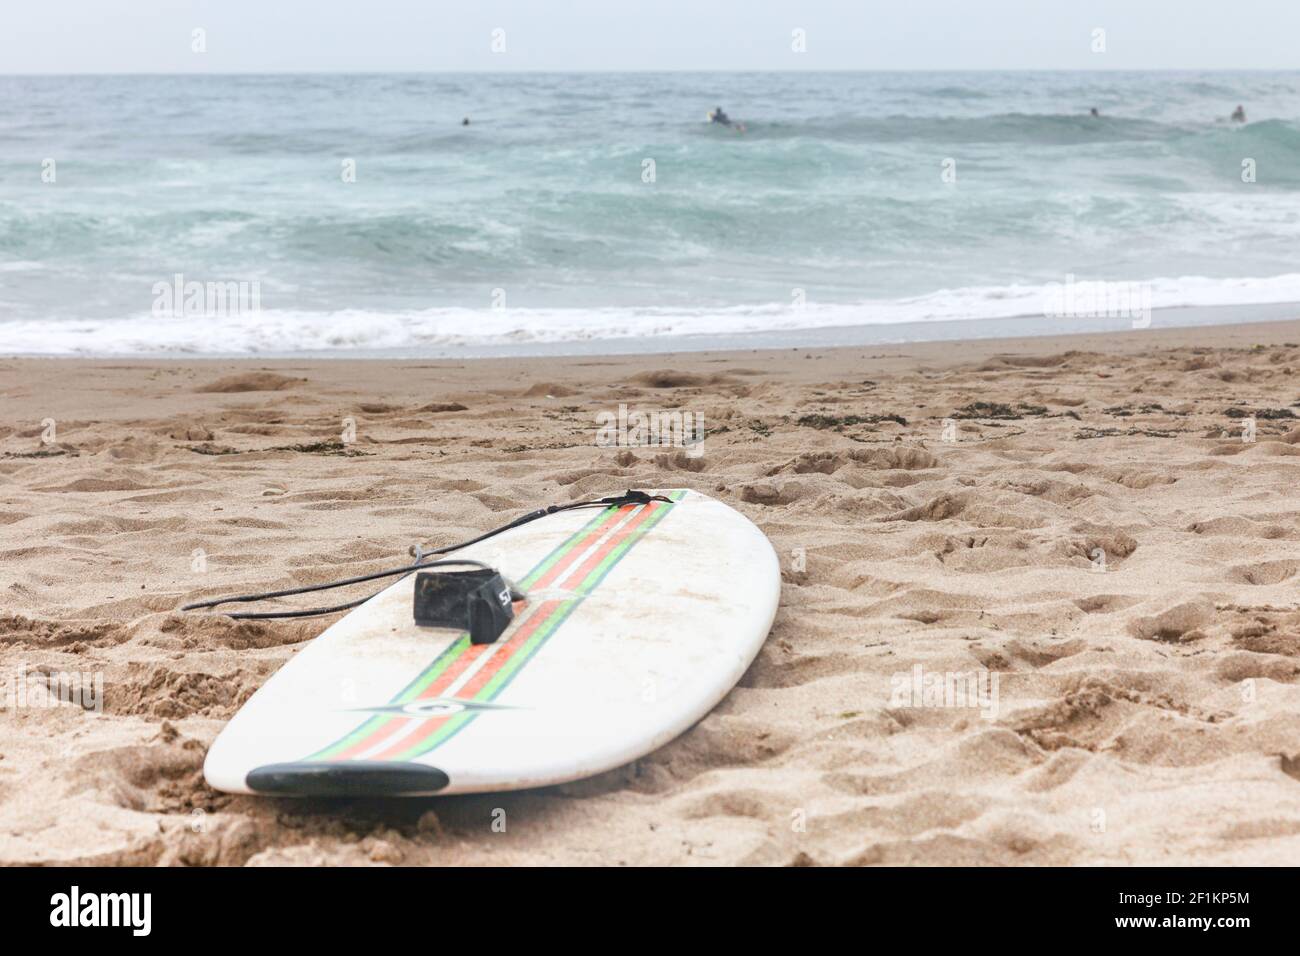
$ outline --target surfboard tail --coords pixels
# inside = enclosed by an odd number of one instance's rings
[[[337,762],[296,762],[265,765],[248,772],[246,779],[248,789],[257,794],[288,796],[323,796],[356,797],[433,795],[445,789],[450,781],[448,775],[437,768],[423,764],[376,761],[341,761]]]

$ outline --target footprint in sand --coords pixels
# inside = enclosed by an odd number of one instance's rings
[[[249,372],[225,377],[194,389],[200,393],[240,393],[249,392],[280,391],[294,387],[307,381],[305,378],[295,378],[268,372]]]
[[[1130,634],[1140,639],[1169,642],[1186,642],[1200,639],[1206,636],[1202,629],[1209,626],[1215,618],[1215,607],[1211,602],[1202,600],[1179,604],[1155,616],[1134,618],[1129,625]]]

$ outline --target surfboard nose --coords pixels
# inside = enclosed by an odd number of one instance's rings
[[[246,782],[249,789],[260,794],[290,796],[339,796],[358,797],[381,796],[412,796],[438,793],[448,785],[449,777],[445,772],[429,765],[375,761],[340,761],[336,762],[302,762],[271,764],[256,768],[247,774]]]

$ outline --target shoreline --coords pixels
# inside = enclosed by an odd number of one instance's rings
[[[929,343],[965,344],[976,341],[1042,340],[1083,335],[1128,335],[1196,328],[1284,323],[1300,318],[1300,303],[1286,302],[1248,305],[1168,307],[1151,310],[1150,327],[1137,329],[1130,318],[1105,316],[1068,319],[1077,329],[1059,331],[1060,318],[1033,315],[980,319],[936,320],[824,326],[744,333],[705,333],[577,339],[554,342],[518,342],[468,345],[452,344],[418,348],[307,350],[298,352],[228,353],[107,353],[99,356],[59,353],[0,353],[0,359],[61,359],[95,361],[384,361],[418,361],[464,359],[674,355],[705,352],[910,345]]]
[[[965,362],[1005,353],[1019,355],[1062,349],[1084,350],[1125,355],[1150,347],[1235,347],[1300,341],[1300,317],[1283,319],[1129,329],[1119,334],[1112,330],[899,342],[814,344],[651,351],[566,353],[551,355],[517,354],[409,356],[396,355],[180,356],[106,356],[22,355],[0,356],[3,365],[60,364],[126,368],[199,366],[325,368],[353,363],[418,368],[432,362],[463,362],[474,367],[522,368],[537,363],[590,366],[590,359],[601,359],[613,364],[643,365],[657,363],[709,364],[719,359],[776,357],[793,352],[835,357],[871,348],[870,361],[912,359],[941,363],[954,361],[954,349]]]

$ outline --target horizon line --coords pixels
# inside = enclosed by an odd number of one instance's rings
[[[45,78],[94,77],[309,76],[401,76],[472,75],[496,76],[515,75],[713,74],[719,75],[772,74],[852,74],[943,73],[951,74],[986,73],[1120,74],[1127,73],[1300,73],[1299,67],[1179,67],[1134,68],[1088,67],[1065,68],[1057,67],[903,67],[886,69],[836,68],[816,69],[780,68],[709,69],[705,68],[557,69],[451,69],[447,70],[317,69],[228,70],[178,71],[174,70],[57,72],[53,71],[0,72],[2,78],[40,77]]]

